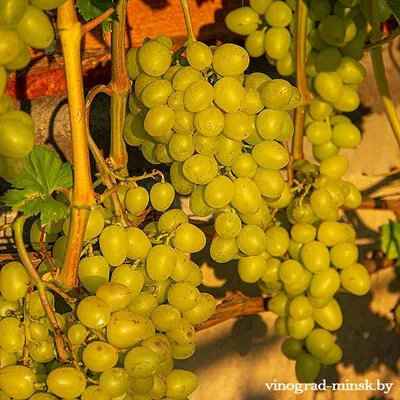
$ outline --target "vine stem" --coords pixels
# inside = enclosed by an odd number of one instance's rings
[[[71,220],[65,256],[59,277],[60,285],[67,289],[71,289],[77,286],[78,281],[77,272],[83,241],[91,206],[96,203],[94,191],[91,178],[86,121],[84,113],[84,96],[80,49],[81,43],[81,25],[77,18],[74,0],[67,0],[58,8],[57,21],[57,28],[61,42],[65,66],[72,136],[72,145],[74,165],[74,186],[73,191]]]
[[[370,51],[374,49],[389,43],[400,35],[400,26],[399,26],[389,35],[382,39],[378,40],[373,43],[369,44],[364,47],[365,51]]]
[[[373,67],[375,79],[380,96],[382,104],[399,146],[400,146],[400,124],[390,92],[384,65],[382,52],[382,48],[379,46],[370,51]],[[372,43],[378,42],[381,38],[382,32],[381,34],[380,23],[378,17],[378,0],[369,0],[369,16],[370,24],[372,29],[371,34],[371,39]]]
[[[127,4],[128,0],[119,0],[117,7],[119,21],[113,21],[112,26],[111,49],[112,56],[111,59],[111,65],[112,77],[109,86],[112,92],[111,97],[111,139],[110,160],[114,169],[120,172],[121,175],[128,176],[127,166],[128,158],[125,142],[123,138],[123,129],[125,121],[127,104],[127,100],[131,87],[131,82],[127,73],[125,51],[125,34],[126,26]]]
[[[303,149],[304,125],[305,121],[305,110],[313,95],[309,90],[307,85],[306,66],[306,52],[307,30],[308,8],[304,0],[297,0],[297,17],[296,40],[296,85],[301,95],[301,104],[295,109],[295,129],[292,146],[292,155],[294,160],[298,160],[304,158]]]
[[[82,24],[81,31],[81,35],[82,37],[87,33],[99,25],[115,12],[115,7],[111,7],[99,16],[89,21],[83,25]]]
[[[54,330],[56,346],[59,357],[62,362],[68,362],[68,356],[64,347],[64,342],[72,346],[61,330],[47,297],[45,284],[37,272],[30,259],[25,247],[23,239],[23,230],[26,219],[26,216],[21,215],[14,221],[13,226],[15,241],[19,256],[24,266],[30,277],[32,282],[36,285],[42,305],[51,324]]]
[[[196,41],[196,38],[193,27],[188,0],[180,0],[180,2],[184,16],[185,23],[187,31],[187,43],[185,44]]]

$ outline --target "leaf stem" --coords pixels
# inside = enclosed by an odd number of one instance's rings
[[[366,45],[364,48],[365,51],[370,51],[376,48],[384,45],[389,43],[400,35],[400,26],[399,26],[389,35],[382,39],[380,39],[376,41],[373,43]]]
[[[308,90],[306,71],[306,52],[307,30],[308,8],[304,0],[297,0],[297,14],[296,37],[295,43],[296,45],[296,85],[301,94],[301,103],[295,113],[295,129],[292,146],[292,155],[294,160],[302,159],[304,157],[303,150],[304,123],[305,121],[305,108],[313,97],[312,93]]]
[[[99,25],[104,21],[111,15],[116,11],[114,7],[111,7],[99,16],[89,21],[83,25],[82,24],[81,31],[81,35],[82,37],[87,33]]]
[[[125,142],[123,136],[123,129],[126,115],[127,101],[131,87],[131,82],[127,73],[125,51],[125,35],[126,27],[127,5],[128,0],[119,0],[117,7],[119,21],[113,21],[112,26],[111,51],[112,55],[111,62],[112,78],[109,86],[112,90],[111,99],[111,141],[110,158],[113,168],[121,173],[121,175],[128,176],[127,168],[128,158]]]
[[[370,53],[374,72],[375,79],[380,96],[382,104],[399,146],[400,146],[400,123],[390,92],[385,70],[384,62],[383,61],[382,48],[380,47],[373,48]],[[369,18],[372,30],[371,33],[371,39],[372,43],[378,42],[381,38],[381,34],[382,34],[378,17],[378,0],[370,0],[369,5]]]
[[[185,23],[187,31],[187,44],[191,42],[197,41],[196,40],[196,38],[193,27],[188,0],[180,0],[181,5],[184,16]]]

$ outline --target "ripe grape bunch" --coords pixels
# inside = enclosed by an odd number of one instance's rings
[[[37,49],[45,49],[54,41],[54,30],[45,12],[56,8],[65,0],[28,0],[7,0],[1,0],[0,5],[0,33],[1,39],[0,56],[0,177],[9,180],[16,178],[22,170],[25,156],[32,150],[34,142],[34,122],[28,114],[15,109],[12,99],[4,92],[8,73],[25,68],[31,60],[30,47]]]
[[[127,227],[114,223],[113,203],[107,197],[103,204],[91,210],[85,237],[85,247],[78,269],[79,280],[86,293],[72,303],[56,304],[57,294],[50,289],[45,292],[52,310],[64,310],[55,313],[58,325],[70,342],[69,355],[75,364],[66,364],[56,358],[54,329],[43,308],[39,293],[30,282],[29,276],[21,263],[14,261],[5,265],[0,272],[1,313],[0,328],[0,348],[1,358],[0,381],[0,398],[33,399],[80,398],[84,400],[92,400],[117,398],[139,400],[158,399],[183,400],[195,390],[198,378],[191,372],[174,368],[174,361],[189,358],[195,351],[195,327],[209,318],[215,312],[215,299],[207,293],[200,293],[197,287],[202,281],[202,271],[187,255],[199,251],[205,246],[205,235],[200,229],[189,223],[187,215],[181,209],[171,209],[162,214],[158,221],[149,223],[143,230],[135,226]],[[170,207],[175,195],[172,185],[162,180],[152,186],[149,194],[145,188],[136,184],[120,188],[118,194],[127,214],[138,217],[148,208],[149,202],[156,210],[163,211]],[[52,263],[45,259],[37,269],[44,281],[63,260],[66,249],[69,219],[45,226],[42,241],[52,254]],[[31,227],[30,235],[32,247],[39,251],[42,232],[41,220],[36,220]],[[60,195],[58,201],[66,201]]]
[[[315,94],[307,107],[306,126],[306,136],[313,146],[313,155],[318,162],[330,156],[339,154],[341,148],[351,149],[357,147],[362,139],[360,131],[344,113],[355,111],[361,102],[357,93],[366,73],[364,66],[359,62],[363,57],[367,31],[369,7],[367,0],[309,0],[308,5],[308,17],[306,23],[307,36],[305,42],[307,84],[309,91]],[[291,76],[295,73],[296,33],[297,14],[296,9],[296,1],[252,0],[249,7],[242,7],[229,12],[225,21],[228,28],[235,33],[246,36],[245,46],[251,57],[260,57],[265,55],[269,63],[276,66],[277,72],[283,76]],[[389,18],[391,14],[384,1],[378,1],[379,20],[383,22]],[[301,44],[303,39],[299,38]]]

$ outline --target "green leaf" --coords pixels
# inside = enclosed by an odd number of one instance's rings
[[[398,21],[400,21],[400,0],[385,0],[387,5]]]
[[[52,198],[53,192],[58,190],[71,188],[73,184],[71,164],[67,163],[62,164],[56,153],[53,151],[41,146],[35,146],[26,158],[24,168],[20,176],[11,182],[14,188],[7,191],[5,195],[0,198],[0,201],[11,207],[15,211],[19,211],[23,212],[28,216],[41,214],[41,220],[42,224],[46,224],[50,222],[54,222],[66,217],[69,211],[66,205],[58,202]]]
[[[76,0],[76,6],[80,13],[86,21],[96,18],[115,5],[114,0]],[[111,30],[111,26],[109,22],[112,21],[118,21],[118,17],[116,12],[110,15],[111,16],[101,23],[102,28],[105,33]]]
[[[387,224],[381,226],[380,231],[380,239],[381,249],[388,259],[396,259],[400,258],[400,223],[398,222],[391,221]]]

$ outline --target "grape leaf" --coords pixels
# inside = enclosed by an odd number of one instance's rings
[[[400,258],[400,222],[389,221],[389,223],[384,225],[380,227],[380,241],[381,249],[388,259],[396,259]]]
[[[20,176],[11,182],[14,188],[9,190],[0,199],[0,201],[11,207],[15,211],[19,211],[23,212],[28,216],[41,214],[41,221],[43,225],[60,220],[68,215],[69,210],[66,205],[56,201],[52,197],[53,192],[57,190],[71,188],[73,183],[71,165],[67,163],[62,164],[60,160],[55,152],[44,147],[36,145],[26,158],[24,168]]]
[[[96,18],[115,5],[113,0],[76,0],[76,6],[80,13],[86,21]],[[111,26],[109,22],[112,21],[118,21],[118,17],[116,11],[100,24],[102,25],[103,32],[107,32],[111,30]]]
[[[386,0],[386,3],[389,8],[392,12],[395,17],[396,17],[397,21],[400,21],[400,0]]]

